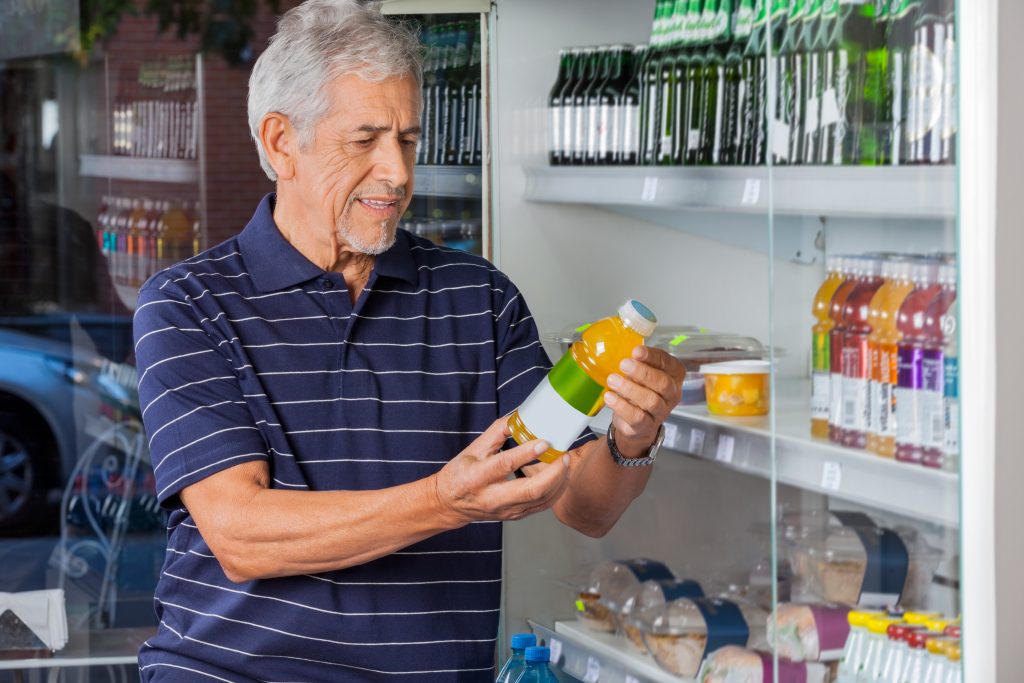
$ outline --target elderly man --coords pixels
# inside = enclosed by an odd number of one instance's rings
[[[547,445],[537,441],[502,451],[509,434],[505,418],[530,392],[550,367],[523,297],[508,278],[483,259],[440,248],[396,228],[413,192],[413,165],[420,128],[420,70],[416,37],[385,20],[376,8],[348,0],[311,0],[286,14],[250,80],[249,118],[262,166],[277,184],[239,236],[154,276],[141,290],[135,320],[140,395],[161,502],[171,511],[167,555],[155,597],[160,629],[139,654],[143,680],[302,681],[492,681],[502,575],[502,524],[550,508],[561,522],[593,537],[605,534],[644,487],[651,468],[623,466],[650,454],[662,422],[678,399],[683,369],[667,355],[641,346],[610,381],[616,445],[588,434],[560,462],[531,465]],[[522,467],[526,478],[509,476]]]

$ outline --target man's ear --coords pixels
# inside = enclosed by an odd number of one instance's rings
[[[294,177],[297,163],[297,154],[299,150],[298,135],[287,116],[278,112],[270,112],[264,116],[260,123],[259,132],[261,142],[269,163],[276,173],[279,180],[288,180]]]

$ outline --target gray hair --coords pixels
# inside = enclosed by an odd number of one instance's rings
[[[278,178],[268,160],[259,135],[260,122],[269,112],[285,114],[298,132],[300,148],[306,149],[314,142],[316,125],[328,112],[331,100],[324,86],[339,75],[354,74],[373,82],[410,75],[422,86],[421,50],[417,36],[406,27],[383,16],[378,2],[360,2],[356,0],[308,0],[285,13],[279,20],[276,34],[270,38],[269,45],[256,62],[249,80],[248,107],[248,123],[258,151],[261,167],[273,182]]]

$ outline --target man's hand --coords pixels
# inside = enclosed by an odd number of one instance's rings
[[[676,359],[664,351],[644,346],[637,346],[633,351],[632,358],[624,360],[620,365],[621,374],[613,374],[608,377],[609,390],[605,395],[605,402],[613,411],[617,445],[622,454],[628,457],[637,457],[644,454],[654,442],[659,428],[680,400],[682,383],[686,373],[685,367]]]
[[[434,476],[437,499],[442,512],[460,526],[476,520],[517,520],[551,507],[568,485],[569,457],[564,456],[552,464],[531,468],[526,478],[508,480],[517,469],[533,461],[548,449],[548,443],[541,441],[534,441],[500,452],[510,434],[506,418],[499,418],[478,438]]]

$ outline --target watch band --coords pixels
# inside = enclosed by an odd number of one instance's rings
[[[655,440],[644,457],[628,458],[622,455],[615,442],[615,431],[614,424],[610,424],[607,434],[607,443],[612,457],[619,466],[632,468],[650,466],[655,462],[656,457],[664,438],[665,430],[664,425],[660,426]]]

